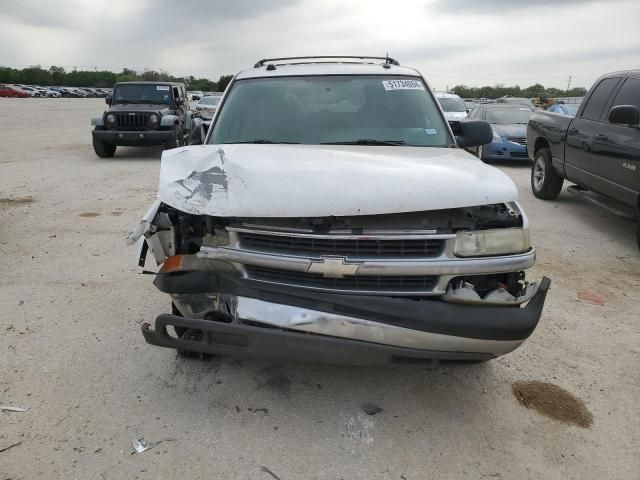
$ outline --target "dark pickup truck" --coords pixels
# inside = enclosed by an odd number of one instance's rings
[[[640,248],[640,222],[638,212],[640,205],[640,70],[608,73],[599,78],[586,96],[575,117],[545,112],[536,112],[530,117],[527,130],[528,155],[533,161],[531,184],[534,195],[542,199],[553,199],[558,196],[566,179],[576,184],[579,191],[589,191],[604,196],[608,202],[619,205],[619,211],[629,211],[636,216],[638,244]]]

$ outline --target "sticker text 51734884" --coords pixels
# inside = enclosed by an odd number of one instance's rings
[[[385,90],[424,90],[425,88],[422,82],[418,80],[383,80],[382,82]]]

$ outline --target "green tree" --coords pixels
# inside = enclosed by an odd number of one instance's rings
[[[227,86],[233,78],[233,75],[221,75],[219,79],[216,86],[217,86],[217,91],[222,92],[226,89]]]

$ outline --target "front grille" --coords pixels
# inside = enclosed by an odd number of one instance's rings
[[[511,142],[519,144],[523,146],[526,146],[527,144],[527,138],[525,137],[510,137],[507,139]]]
[[[436,286],[438,276],[377,276],[359,275],[342,278],[329,278],[318,274],[252,266],[246,266],[246,271],[250,279],[274,283],[291,285],[296,287],[340,290],[393,292],[419,292],[431,290]]]
[[[149,113],[139,113],[118,113],[114,114],[116,118],[116,129],[121,130],[147,130],[149,123]]]
[[[323,256],[359,256],[388,257],[434,257],[440,255],[444,246],[444,240],[440,239],[350,239],[328,238],[315,238],[292,236],[280,236],[256,233],[239,232],[240,245],[242,249],[271,253],[296,254],[318,257]]]

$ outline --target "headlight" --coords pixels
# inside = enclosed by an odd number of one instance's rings
[[[151,114],[149,117],[150,122],[153,123],[157,123],[158,121],[158,116],[155,114]]]
[[[493,141],[498,142],[502,142],[502,138],[494,129],[493,131]]]
[[[458,233],[455,242],[454,255],[462,257],[485,256],[515,254],[526,252],[530,249],[530,234],[528,229],[516,228],[506,228],[504,229],[499,229],[472,231],[466,231]]]
[[[115,116],[112,114],[108,114],[106,117],[106,122],[109,123],[114,123],[115,121]]]

